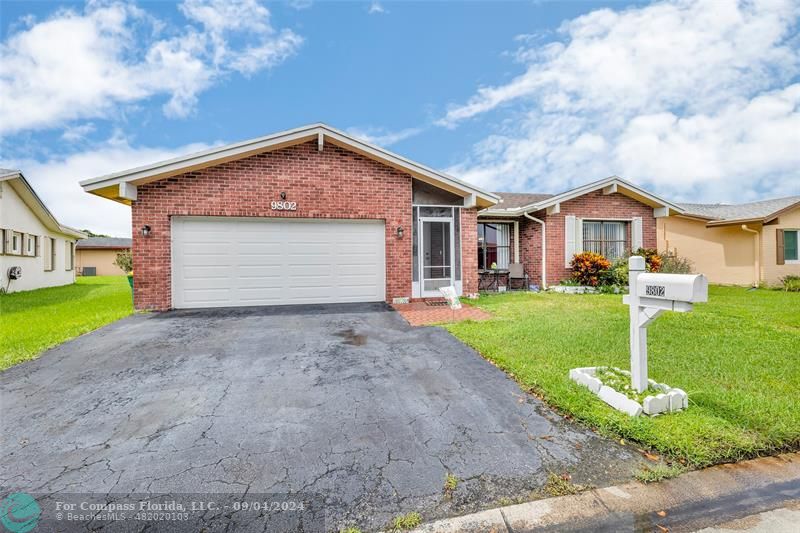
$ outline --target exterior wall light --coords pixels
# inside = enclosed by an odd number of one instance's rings
[[[145,237],[147,237],[151,232],[151,227],[148,225],[144,225],[141,229],[141,234]]]
[[[402,226],[398,226],[396,230],[397,236],[398,238],[402,238],[404,234],[404,229]]]

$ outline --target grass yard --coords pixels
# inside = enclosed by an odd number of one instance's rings
[[[41,289],[0,295],[0,370],[34,358],[44,351],[65,341],[124,317],[133,312],[130,287],[125,276],[99,276],[95,277],[79,277],[74,285]]]
[[[649,327],[649,375],[653,379],[685,390],[689,396],[689,409],[680,413],[656,417],[631,418],[609,407],[596,396],[568,379],[568,369],[581,366],[613,365],[628,370],[628,307],[621,302],[621,295],[581,295],[520,293],[483,296],[474,304],[495,315],[490,321],[448,324],[448,330],[509,373],[522,384],[550,404],[606,434],[636,441],[696,466],[732,461],[800,447],[800,293],[713,286],[709,290],[709,304],[697,304],[691,313],[665,313]]]

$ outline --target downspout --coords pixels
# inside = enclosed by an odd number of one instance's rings
[[[541,262],[542,290],[547,290],[546,264],[546,226],[545,222],[539,219],[532,216],[528,212],[523,212],[524,216],[529,219],[540,224],[542,231],[542,258]]]
[[[759,231],[748,228],[747,224],[742,224],[740,228],[744,231],[754,234],[754,272],[753,287],[756,288],[759,286],[760,276],[760,258],[759,235]]]

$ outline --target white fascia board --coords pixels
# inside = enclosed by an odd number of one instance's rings
[[[135,168],[81,181],[80,184],[87,192],[123,182],[134,182],[163,174],[178,173],[185,168],[198,165],[210,164],[218,160],[266,149],[276,144],[289,143],[307,138],[316,138],[320,126],[314,125],[295,129],[259,138],[214,148]]]
[[[26,179],[21,173],[17,172],[16,174],[4,176],[2,181],[9,181],[16,192],[28,208],[29,208],[45,227],[54,232],[79,239],[86,238],[86,234],[80,231],[61,224],[50,211]]]
[[[216,161],[231,158],[244,157],[248,154],[266,150],[273,146],[286,145],[307,140],[316,139],[321,146],[320,138],[325,136],[344,145],[363,152],[373,157],[398,166],[460,191],[465,195],[472,194],[489,202],[498,203],[500,198],[492,193],[470,185],[453,177],[425,166],[366,142],[356,139],[345,133],[323,124],[314,124],[255,139],[215,148],[192,154],[99,177],[81,181],[80,185],[88,192],[125,182],[134,183],[141,183],[178,173],[187,168],[197,166],[210,166]]]
[[[361,150],[374,157],[407,169],[410,171],[443,183],[462,191],[466,194],[472,194],[492,202],[497,203],[500,199],[497,195],[461,181],[456,178],[416,162],[372,144],[354,138],[344,133],[325,126],[325,134],[331,139],[354,148]]]
[[[524,212],[537,211],[584,195],[591,192],[601,189],[606,190],[612,185],[617,193],[624,194],[624,189],[629,190],[645,198],[662,207],[667,207],[677,213],[683,213],[683,208],[654,195],[627,181],[617,176],[612,176],[608,178],[590,183],[554,196],[545,200],[515,209],[514,211],[520,214]]]

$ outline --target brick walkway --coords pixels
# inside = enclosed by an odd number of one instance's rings
[[[396,310],[413,326],[419,326],[468,320],[485,320],[492,317],[490,314],[477,308],[464,305],[458,310],[452,310],[448,305],[438,306],[433,306],[429,305],[425,302],[420,301],[407,304],[395,304],[391,306]]]

